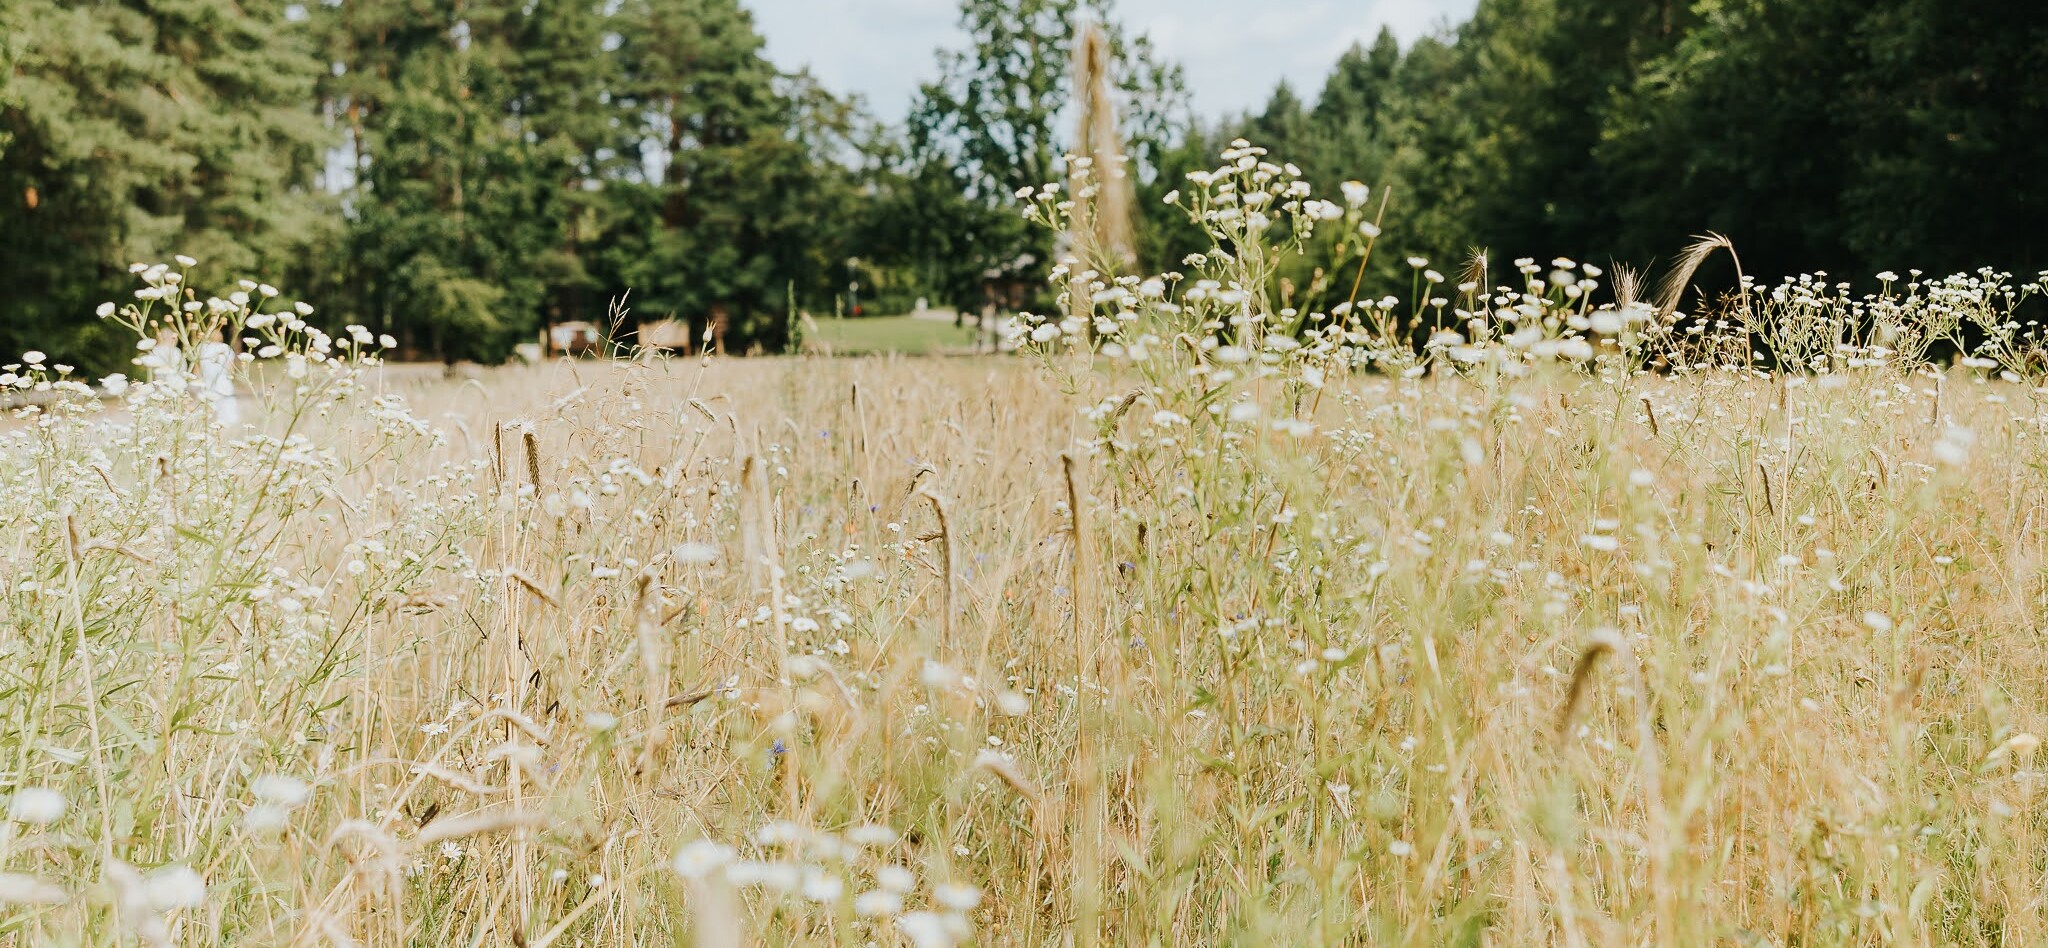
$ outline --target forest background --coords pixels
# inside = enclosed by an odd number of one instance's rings
[[[747,7],[738,0],[103,0],[0,0],[0,352],[36,348],[81,365],[118,367],[125,347],[92,310],[132,286],[129,264],[189,253],[221,277],[254,275],[320,303],[320,322],[368,325],[417,358],[500,360],[550,322],[614,322],[623,342],[642,319],[725,320],[727,349],[777,351],[791,343],[795,313],[902,313],[917,299],[978,311],[994,283],[1041,287],[1055,247],[1016,213],[1014,191],[1062,178],[1059,156],[1072,137],[1070,47],[1084,22],[1104,23],[1111,43],[1118,115],[1137,195],[1137,266],[1161,270],[1207,245],[1182,213],[1159,200],[1239,135],[1298,165],[1326,195],[1355,178],[1387,201],[1365,295],[1410,289],[1417,256],[1455,273],[1477,258],[1569,257],[1654,272],[1699,232],[1727,233],[1752,276],[1821,271],[1863,285],[1881,270],[1944,273],[1987,265],[2029,275],[2048,263],[2048,19],[2028,0],[1481,0],[1470,20],[1404,45],[1389,32],[1342,55],[1319,88],[1277,87],[1253,114],[1199,117],[1189,109],[1183,69],[1119,21],[1111,0],[962,0],[963,47],[936,50],[939,79],[922,87],[903,122],[881,121],[867,104],[772,65]],[[1312,292],[1329,274],[1285,273],[1288,291]]]

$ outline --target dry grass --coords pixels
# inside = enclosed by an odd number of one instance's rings
[[[185,384],[192,363],[156,354],[149,384],[108,380],[114,403],[33,358],[0,372],[0,385],[40,396],[0,439],[0,787],[0,940],[21,944],[525,945],[812,944],[2043,944],[2041,772],[2048,562],[2048,348],[2015,315],[2048,277],[2015,290],[1997,273],[1907,283],[1861,299],[1814,277],[1740,291],[1696,321],[1636,300],[1596,306],[1597,267],[1515,260],[1521,287],[1448,286],[1417,259],[1418,298],[1272,309],[1272,273],[1318,224],[1346,228],[1341,254],[1371,253],[1367,190],[1347,186],[1344,206],[1310,200],[1295,175],[1239,142],[1179,203],[1218,243],[1183,275],[1110,277],[1066,261],[1059,313],[1020,324],[1026,358],[565,363],[456,382],[376,372],[367,330],[332,340],[266,299],[188,300],[182,271],[143,267],[141,303],[108,311],[147,340],[166,317],[189,341],[224,325],[263,361],[253,431],[218,426]],[[1064,229],[1068,203],[1042,188],[1031,216]],[[1969,339],[1958,366],[1927,357]]]
[[[1665,943],[1757,938],[1771,944],[2040,941],[2037,776],[2029,767],[2042,705],[2042,413],[2027,389],[1952,379],[1937,427],[1931,380],[1873,372],[1778,391],[1729,374],[1637,383],[1663,427],[1604,382],[1555,373],[1498,386],[1453,378],[1357,378],[1332,391],[1313,437],[1267,436],[1278,479],[1258,485],[1081,452],[1071,479],[1060,458],[1092,435],[1067,398],[1018,363],[811,361],[512,369],[467,384],[407,383],[416,415],[450,433],[444,444],[341,426],[315,443],[351,460],[277,523],[244,524],[207,559],[210,518],[172,534],[138,513],[196,502],[162,470],[110,471],[126,506],[76,509],[81,544],[53,534],[48,515],[8,521],[11,575],[45,580],[4,600],[17,669],[4,699],[16,785],[60,786],[73,807],[47,830],[18,822],[5,868],[67,887],[60,904],[13,906],[6,924],[27,941],[110,938],[119,920],[98,906],[101,860],[193,865],[209,884],[203,905],[169,913],[171,942],[623,944],[722,927],[744,941],[892,942],[898,928],[852,911],[885,862],[915,871],[910,910],[951,881],[984,893],[971,915],[983,943]],[[668,860],[696,839],[794,869],[797,891],[684,883]],[[256,776],[301,778],[312,790],[274,832],[247,821]],[[331,620],[289,658],[296,633],[245,592],[287,588]],[[1976,432],[1969,459],[1945,465],[1932,454],[1951,424]],[[530,431],[518,458],[492,459],[497,424]],[[102,492],[13,470],[10,490]],[[86,676],[71,651],[75,603],[94,658]],[[868,823],[902,835],[868,850],[844,840]],[[1142,407],[1120,423],[1133,443],[1158,432]],[[196,580],[224,601],[180,596]]]

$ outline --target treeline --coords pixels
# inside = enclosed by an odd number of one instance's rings
[[[1403,50],[1390,35],[1346,53],[1312,101],[1282,84],[1261,111],[1212,134],[1246,134],[1292,159],[1328,185],[1350,176],[1391,186],[1381,278],[1405,288],[1407,254],[1424,255],[1446,272],[1464,268],[1482,250],[1498,275],[1520,257],[1569,257],[1656,271],[1696,235],[1710,230],[1731,236],[1747,274],[1764,279],[1817,270],[1867,286],[1879,271],[1948,273],[1990,266],[2030,275],[2048,267],[2048,20],[2033,0],[1482,0],[1473,18],[1449,35],[1425,38]]]
[[[6,255],[29,270],[0,303],[8,344],[91,347],[91,303],[123,289],[126,262],[186,253],[202,259],[214,280],[254,274],[315,301],[323,317],[392,333],[413,353],[497,360],[548,321],[606,318],[609,302],[625,294],[636,313],[722,318],[735,345],[778,345],[792,296],[810,303],[844,277],[844,261],[861,244],[856,203],[872,124],[805,76],[780,73],[761,56],[762,40],[737,0],[347,0],[331,3],[202,0],[152,5],[6,0],[11,81],[0,94],[8,140],[0,157]]]
[[[1701,231],[1728,233],[1752,275],[1823,269],[1852,280],[1882,270],[2048,267],[2048,22],[2029,0],[1486,0],[1468,23],[1402,48],[1389,34],[1343,55],[1320,90],[1277,89],[1257,114],[1200,122],[1189,113],[1180,70],[1118,24],[1109,0],[963,0],[968,46],[939,52],[938,73],[900,126],[877,122],[862,104],[771,65],[741,0],[182,0],[177,4],[0,0],[0,352],[32,347],[93,365],[122,358],[91,307],[128,290],[127,263],[193,254],[216,281],[254,275],[314,301],[327,321],[364,323],[425,357],[497,359],[551,321],[610,321],[624,297],[623,329],[663,316],[722,326],[728,349],[784,347],[794,311],[901,310],[917,297],[978,308],[993,288],[1034,285],[1056,251],[1015,215],[1013,191],[1060,178],[1059,156],[1072,137],[1070,47],[1084,18],[1108,24],[1114,93],[1138,199],[1138,265],[1158,269],[1201,246],[1159,197],[1241,134],[1299,165],[1328,192],[1356,177],[1389,201],[1369,293],[1407,290],[1410,254],[1443,269],[1561,255],[1653,269]]]

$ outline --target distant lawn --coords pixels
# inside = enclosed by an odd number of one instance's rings
[[[815,319],[816,334],[805,341],[812,347],[827,348],[837,355],[884,353],[894,352],[909,355],[931,354],[947,350],[970,349],[974,343],[973,327],[955,328],[950,321],[919,319],[907,316],[838,318],[828,317]]]

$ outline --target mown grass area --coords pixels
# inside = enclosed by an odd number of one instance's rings
[[[958,329],[949,321],[921,319],[905,315],[850,318],[819,317],[806,326],[815,326],[815,332],[805,342],[811,350],[838,355],[897,353],[907,355],[922,355],[971,351],[976,343],[976,332],[972,325]]]

